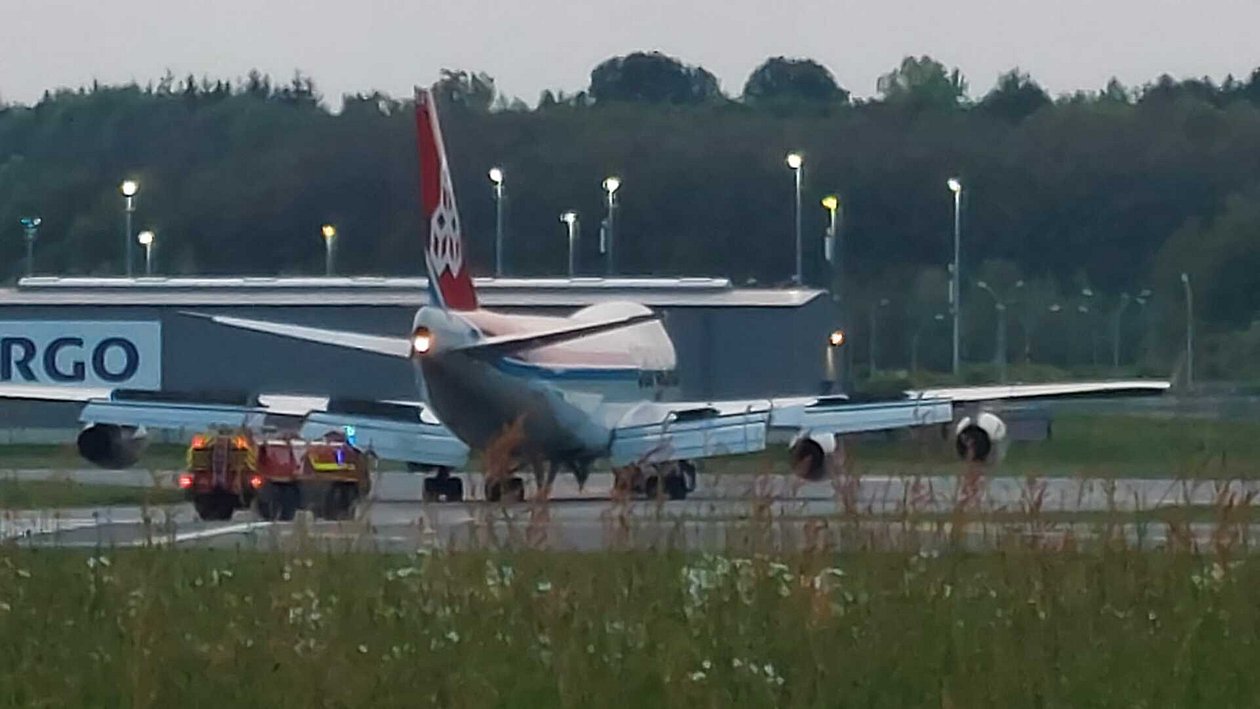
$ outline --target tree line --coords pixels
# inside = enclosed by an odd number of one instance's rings
[[[1109,365],[1118,346],[1121,362],[1166,368],[1177,363],[1184,303],[1180,273],[1192,281],[1208,367],[1254,374],[1259,333],[1253,325],[1260,302],[1260,70],[1245,79],[1158,79],[1130,88],[1113,80],[1101,89],[1052,97],[1029,75],[1013,69],[975,100],[962,73],[929,57],[908,57],[878,80],[876,97],[857,100],[825,67],[809,59],[769,58],[748,77],[738,97],[725,96],[709,71],[656,52],[611,57],[592,70],[588,87],[576,93],[546,91],[533,106],[503,95],[485,73],[444,70],[437,85],[472,263],[484,274],[493,264],[495,208],[486,171],[500,165],[506,174],[507,268],[514,275],[556,274],[567,264],[567,239],[557,216],[569,208],[581,214],[580,270],[602,273],[597,237],[605,198],[600,181],[612,173],[622,178],[616,234],[619,273],[726,275],[739,284],[782,285],[794,271],[793,177],[783,158],[792,149],[803,153],[807,282],[841,288],[852,343],[877,341],[873,350],[854,345],[859,362],[874,354],[880,367],[940,367],[947,359],[934,330],[948,306],[944,269],[952,254],[953,203],[946,178],[963,180],[964,347],[969,361],[995,359],[997,314],[1008,318],[1004,349],[1010,362]],[[338,270],[352,273],[413,274],[423,272],[410,101],[375,91],[344,96],[336,111],[304,74],[282,82],[256,72],[237,80],[166,76],[148,85],[100,85],[48,92],[35,104],[0,107],[0,266],[0,275],[12,279],[24,271],[21,217],[39,215],[35,268],[45,274],[109,274],[122,272],[122,202],[116,187],[125,176],[140,181],[135,227],[155,230],[158,270],[178,274],[290,274],[323,272],[321,223],[338,225]],[[818,200],[832,192],[841,198],[843,272],[839,283],[821,254],[827,215]]]

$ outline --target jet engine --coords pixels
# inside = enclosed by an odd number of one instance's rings
[[[990,412],[981,412],[973,416],[964,416],[955,426],[955,448],[959,456],[963,461],[995,464],[1001,461],[1005,454],[1009,444],[1006,424],[1000,417]]]
[[[86,460],[100,467],[110,469],[123,469],[136,464],[148,444],[147,431],[142,427],[122,426],[111,424],[91,424],[82,430],[77,438],[78,453]]]
[[[828,462],[837,449],[836,435],[827,433],[817,433],[803,431],[791,441],[789,452],[792,470],[800,477],[808,481],[818,481],[825,478],[830,467]]]

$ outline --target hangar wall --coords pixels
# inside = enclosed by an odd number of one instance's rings
[[[160,363],[161,389],[180,391],[242,390],[384,398],[414,397],[414,376],[408,362],[381,356],[225,327],[192,314],[228,315],[384,335],[408,333],[415,310],[427,299],[422,279],[25,279],[16,289],[0,290],[0,338],[19,336],[31,322],[60,323],[66,337],[74,337],[97,321],[158,322],[161,327]],[[641,301],[663,314],[663,321],[675,344],[682,397],[689,399],[741,398],[817,392],[824,375],[825,337],[833,326],[831,303],[822,291],[804,289],[789,291],[737,289],[722,279],[587,279],[534,281],[501,279],[477,284],[485,308],[563,315],[590,304],[611,300]],[[0,427],[38,429],[71,426],[78,408],[27,404],[0,405]],[[20,379],[19,373],[3,366],[7,350],[0,342],[0,379]],[[60,357],[86,356],[69,347]]]

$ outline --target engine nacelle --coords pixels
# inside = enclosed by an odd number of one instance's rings
[[[995,464],[1002,460],[1009,445],[1006,423],[999,417],[991,412],[981,412],[974,416],[965,416],[955,426],[955,448],[962,461]]]
[[[818,481],[825,478],[830,468],[828,461],[838,448],[835,434],[802,431],[791,442],[789,452],[791,467],[797,476],[809,481]]]
[[[148,446],[147,431],[142,427],[120,426],[112,424],[92,424],[83,429],[78,436],[76,441],[79,454],[86,460],[100,467],[110,469],[125,469],[135,464]]]

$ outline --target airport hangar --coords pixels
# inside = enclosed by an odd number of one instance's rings
[[[234,391],[334,395],[362,398],[407,399],[415,396],[414,374],[408,361],[225,327],[187,313],[225,315],[376,334],[406,336],[416,309],[428,301],[427,279],[366,277],[296,278],[81,278],[27,277],[16,288],[0,289],[0,383],[26,383],[199,392]],[[755,289],[734,287],[728,280],[707,278],[590,278],[518,279],[477,279],[478,296],[484,307],[506,311],[562,315],[592,304],[616,300],[640,302],[659,312],[677,350],[680,398],[696,400],[818,393],[827,379],[827,337],[835,323],[833,303],[825,291],[810,289]],[[77,405],[24,402],[0,403],[0,442],[69,442],[77,431]]]

